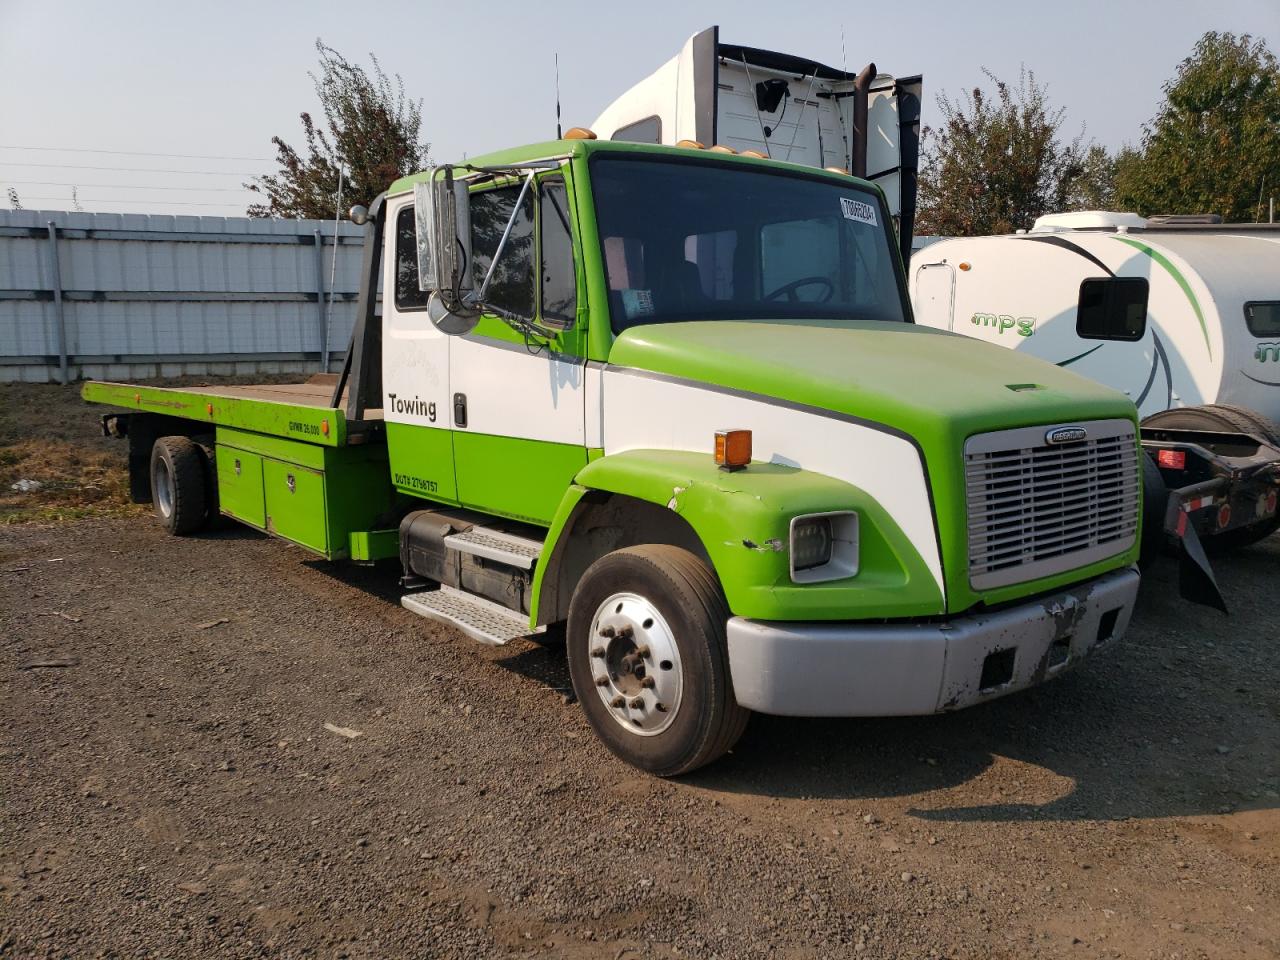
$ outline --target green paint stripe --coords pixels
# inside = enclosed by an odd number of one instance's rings
[[[1100,344],[1076,356],[1055,364],[1060,367],[1066,367],[1084,358],[1100,349],[1105,344]]]
[[[1201,328],[1210,360],[1212,360],[1212,351],[1206,322],[1200,305],[1187,280],[1167,257],[1145,244],[1129,237],[1115,236],[1114,239],[1126,244],[1144,253],[1161,266],[1174,278],[1188,299],[1194,311]]]

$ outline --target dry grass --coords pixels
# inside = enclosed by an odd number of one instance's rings
[[[79,384],[62,385],[9,383],[0,385],[0,525],[30,522],[62,522],[92,516],[120,515],[148,509],[129,502],[126,442],[101,436],[99,417],[110,408],[81,400]],[[218,379],[219,383],[252,382],[300,382],[305,376],[261,376]],[[147,381],[162,386],[190,386],[210,382],[200,377]],[[14,490],[13,485],[23,479],[40,482],[40,489],[25,493]]]

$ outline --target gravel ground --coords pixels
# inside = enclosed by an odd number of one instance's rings
[[[563,653],[524,642],[489,650],[396,606],[395,571],[326,564],[267,537],[236,529],[194,539],[169,539],[143,518],[97,519],[59,525],[15,525],[0,530],[0,957],[679,957],[1275,957],[1280,954],[1280,631],[1273,601],[1280,537],[1217,565],[1232,617],[1179,602],[1172,568],[1149,579],[1129,638],[1083,668],[1040,689],[947,717],[877,721],[755,718],[733,754],[681,781],[659,781],[620,764],[597,743],[570,697]]]

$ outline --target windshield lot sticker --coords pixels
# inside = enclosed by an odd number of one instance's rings
[[[843,215],[846,219],[852,220],[873,226],[877,226],[878,222],[874,206],[864,202],[840,197],[840,202]]]
[[[654,314],[652,291],[648,289],[624,289],[620,291],[623,306],[628,319],[650,316]]]

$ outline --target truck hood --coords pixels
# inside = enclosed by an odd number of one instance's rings
[[[921,453],[929,486],[949,611],[960,612],[981,603],[1001,603],[1027,592],[1025,584],[978,593],[969,585],[965,477],[963,453],[965,440],[975,434],[1011,428],[1117,418],[1137,421],[1134,405],[1124,394],[1025,354],[954,334],[908,324],[878,322],[712,321],[642,326],[623,333],[613,345],[608,363],[738,391],[870,421],[909,436]],[[1129,561],[1122,555],[1061,577],[1060,583],[1091,576]]]
[[[944,331],[900,323],[833,321],[709,321],[640,326],[624,332],[614,344],[608,362],[803,404],[880,423],[913,435],[927,452],[938,444],[946,448],[974,433],[1028,425],[1106,418],[1136,418],[1135,409],[1127,396],[1074,373],[1022,353]]]

